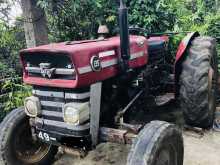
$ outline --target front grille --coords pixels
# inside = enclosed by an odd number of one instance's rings
[[[37,117],[39,118],[46,121],[51,125],[56,127],[58,124],[61,128],[61,125],[65,125],[67,123],[64,123],[62,108],[64,104],[71,102],[88,102],[90,97],[90,90],[89,88],[77,89],[72,90],[70,89],[61,89],[42,87],[34,87],[33,91],[33,95],[39,98],[41,104],[41,108],[42,112],[40,116]],[[47,126],[44,122],[44,126],[47,127]]]
[[[49,53],[28,53],[23,55],[23,62],[24,60],[26,66],[25,69],[28,74],[29,77],[35,77],[44,78],[57,79],[74,80],[75,78],[75,70],[72,63],[70,58],[66,55],[65,54]]]

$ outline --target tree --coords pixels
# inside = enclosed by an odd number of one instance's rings
[[[17,25],[13,27],[9,27],[6,23],[0,23],[0,74],[0,79],[6,77],[10,76],[11,73],[21,73],[21,70],[19,62],[19,58],[18,54],[20,49],[24,48],[25,44],[24,36],[24,32],[22,27],[21,24],[17,24]]]
[[[51,31],[50,35],[52,39],[65,40],[75,40],[84,39],[95,38],[99,24],[107,24],[111,30],[111,34],[115,33],[117,26],[117,10],[118,6],[117,1],[109,0],[61,0],[52,0],[54,1],[39,0],[38,4],[42,7],[47,11],[47,15],[49,22],[49,28]],[[175,22],[175,14],[173,10],[169,8],[169,4],[167,1],[159,0],[146,0],[148,1],[141,0],[137,1],[133,0],[129,0],[127,4],[129,8],[129,19],[130,25],[137,25],[145,28],[149,30],[149,32],[156,32],[161,31],[172,30]]]
[[[130,12],[129,10],[130,15],[129,20],[130,20],[130,24],[135,25],[137,25],[146,29],[150,32],[163,32],[168,30],[172,32],[176,18],[174,9],[170,7],[169,1],[161,0],[141,0],[137,1],[133,0],[129,3]]]
[[[111,2],[113,1],[111,0],[63,0],[47,1],[43,0],[39,0],[39,5],[46,10],[49,24],[50,34],[50,38],[53,40],[72,40],[87,39],[96,37],[96,34],[99,24],[103,23],[107,23],[111,28],[112,30],[116,21],[115,15],[116,11],[116,4]]]

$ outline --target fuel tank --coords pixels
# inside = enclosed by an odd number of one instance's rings
[[[105,80],[111,78],[115,76],[120,72],[119,68],[119,64],[121,60],[120,47],[120,37],[119,36],[115,37],[101,40],[94,40],[78,41],[58,43],[46,45],[28,49],[23,50],[20,52],[20,56],[23,68],[23,79],[24,83],[32,85],[45,86],[65,88],[79,88],[84,86],[88,86],[96,82]],[[134,69],[146,65],[148,61],[148,42],[146,38],[142,36],[130,36],[130,46],[131,56],[129,62],[129,67]]]

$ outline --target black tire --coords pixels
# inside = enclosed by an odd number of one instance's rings
[[[53,161],[58,149],[56,146],[54,146],[40,142],[33,142],[31,134],[31,130],[29,124],[29,119],[26,115],[23,108],[18,108],[9,113],[3,121],[1,125],[0,140],[0,164],[3,165],[50,165]],[[28,153],[28,155],[22,155],[22,153]]]
[[[182,71],[180,77],[180,104],[183,111],[184,116],[186,124],[197,127],[206,128],[212,127],[214,119],[214,114],[216,107],[216,93],[215,95],[216,90],[217,72],[218,72],[217,67],[217,57],[216,42],[214,38],[208,37],[196,37],[192,42],[186,53],[187,53],[186,59],[184,61],[182,67]]]
[[[181,131],[175,126],[166,122],[158,121],[152,121],[151,123],[147,124],[144,128],[139,134],[137,138],[135,139],[130,152],[128,156],[127,163],[127,165],[183,165],[183,158],[184,152],[183,139]]]

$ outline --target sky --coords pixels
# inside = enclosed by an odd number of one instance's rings
[[[17,2],[16,1],[12,7],[11,11],[10,12],[10,16],[9,16],[11,20],[10,23],[11,24],[13,24],[15,22],[16,18],[16,17],[21,16],[22,12],[22,10],[20,4]]]
[[[22,11],[19,1],[13,1],[9,0],[9,4],[11,4],[11,11],[10,9],[9,14],[8,16],[10,21],[9,20],[9,24],[13,25],[17,17],[21,16],[22,15]],[[2,3],[1,4],[1,8],[6,8],[7,6],[6,4]],[[3,16],[0,12],[0,17],[1,17]]]

